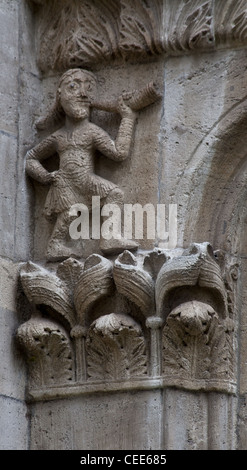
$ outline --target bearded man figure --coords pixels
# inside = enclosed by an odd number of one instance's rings
[[[134,127],[137,114],[125,103],[123,97],[119,97],[117,110],[121,117],[121,121],[115,141],[102,129],[90,121],[90,110],[95,97],[97,84],[95,75],[90,72],[82,69],[70,69],[62,75],[58,88],[55,105],[46,121],[54,122],[63,119],[64,123],[62,127],[27,152],[26,171],[35,180],[45,185],[50,185],[45,204],[44,213],[48,219],[55,219],[55,224],[47,248],[47,259],[53,261],[64,259],[72,255],[80,255],[73,249],[68,247],[66,243],[71,217],[69,213],[70,209],[74,204],[83,203],[90,203],[92,196],[99,196],[105,203],[123,205],[123,192],[113,183],[95,174],[94,163],[95,150],[97,150],[110,159],[121,162],[129,156]],[[134,241],[121,238],[109,240],[100,239],[100,248],[103,253],[117,253],[125,249],[136,249],[138,245]],[[51,172],[46,170],[42,162],[57,153],[59,157],[59,170]]]

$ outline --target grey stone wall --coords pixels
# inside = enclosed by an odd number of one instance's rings
[[[0,236],[1,240],[0,247],[0,350],[1,354],[0,377],[0,399],[1,405],[0,430],[0,449],[27,449],[29,440],[27,406],[25,401],[26,367],[16,345],[15,334],[20,321],[20,307],[22,303],[18,293],[19,264],[30,257],[30,206],[24,167],[24,157],[26,148],[33,138],[32,133],[31,116],[37,95],[36,90],[32,94],[32,89],[37,81],[35,67],[32,62],[33,52],[33,26],[30,11],[25,3],[17,0],[2,0],[0,4],[0,23],[1,31],[0,60],[1,64],[0,71],[0,137],[1,159],[0,184],[1,190],[0,208],[1,220]]]

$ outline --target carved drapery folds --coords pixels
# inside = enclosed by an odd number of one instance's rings
[[[131,0],[94,0],[88,1],[72,0],[65,0],[61,2],[57,0],[32,0],[39,8],[37,16],[38,50],[38,60],[41,70],[63,70],[76,66],[90,66],[95,63],[103,62],[119,58],[131,58],[140,59],[161,54],[173,55],[195,50],[199,48],[207,50],[231,43],[246,44],[247,38],[247,9],[245,0]]]
[[[206,243],[192,246],[182,253],[157,250],[146,254],[134,255],[126,250],[113,261],[96,254],[91,255],[83,262],[70,258],[59,264],[55,273],[29,262],[22,266],[20,276],[23,289],[29,301],[33,306],[33,316],[25,323],[20,326],[17,335],[20,343],[26,352],[30,369],[30,390],[63,386],[67,388],[72,386],[89,387],[91,391],[99,384],[120,388],[129,383],[143,383],[158,386],[174,386],[192,390],[222,390],[230,393],[234,391],[234,310],[229,308],[234,291],[235,275],[226,277],[231,271],[224,258],[214,253],[210,245]]]

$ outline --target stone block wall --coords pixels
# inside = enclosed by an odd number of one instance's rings
[[[1,213],[0,276],[1,293],[0,298],[0,348],[1,354],[0,379],[0,390],[1,412],[0,425],[1,429],[0,446],[1,450],[20,450],[27,449],[29,445],[29,429],[28,410],[25,399],[26,379],[26,366],[20,353],[16,341],[16,332],[21,319],[22,296],[19,287],[19,275],[20,263],[29,259],[31,248],[31,236],[30,199],[27,180],[25,176],[25,155],[26,149],[33,139],[32,120],[32,114],[36,105],[38,76],[35,67],[33,44],[33,24],[29,9],[25,3],[11,0],[2,0],[0,7],[1,43],[0,50],[1,71],[0,76],[0,101],[1,105],[0,131],[1,165],[0,179],[1,193],[0,211]]]

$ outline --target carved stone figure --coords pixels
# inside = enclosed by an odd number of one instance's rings
[[[45,203],[44,214],[49,219],[56,218],[55,225],[47,247],[47,259],[52,260],[58,260],[67,258],[72,254],[82,256],[81,252],[66,246],[66,239],[71,218],[69,212],[72,205],[79,203],[83,203],[90,207],[92,196],[100,196],[102,204],[114,203],[121,206],[123,202],[123,192],[113,183],[95,174],[94,167],[94,152],[97,150],[114,161],[123,161],[129,156],[131,143],[134,131],[134,126],[137,114],[133,109],[137,107],[135,99],[130,107],[121,95],[117,103],[105,105],[107,110],[116,110],[122,117],[117,136],[115,141],[101,128],[90,122],[90,108],[94,105],[100,108],[105,106],[94,102],[96,90],[96,77],[90,72],[80,69],[71,69],[64,73],[60,80],[57,92],[56,103],[49,116],[42,123],[49,123],[57,121],[63,117],[65,121],[63,127],[46,138],[27,153],[26,172],[34,179],[45,185],[51,185]],[[100,247],[103,252],[119,252],[126,248],[131,250],[138,246],[134,241],[122,239],[116,240],[101,240]],[[60,156],[59,171],[47,172],[42,162],[56,153]],[[147,100],[139,95],[140,107],[147,106]]]

